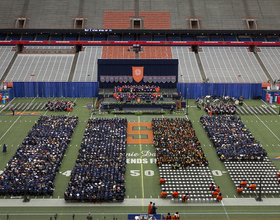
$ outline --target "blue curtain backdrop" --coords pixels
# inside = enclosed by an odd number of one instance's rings
[[[242,83],[244,84],[236,83],[231,84],[223,83],[178,83],[177,86],[178,92],[182,93],[183,97],[187,98],[187,91],[188,93],[188,98],[191,99],[202,98],[200,97],[208,95],[215,96],[219,97],[226,96],[237,98],[241,95],[246,99],[262,98],[262,85],[260,84],[252,84]]]
[[[9,97],[44,97],[48,98],[53,97],[75,97],[73,98],[80,97],[96,97],[98,94],[98,82],[13,82],[13,90],[11,96],[9,93]]]

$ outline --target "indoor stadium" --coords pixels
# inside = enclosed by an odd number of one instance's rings
[[[92,220],[226,219],[279,219],[280,210],[280,2],[275,0],[36,0],[0,0],[0,215],[1,220]]]

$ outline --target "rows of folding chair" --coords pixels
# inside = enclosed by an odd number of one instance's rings
[[[179,195],[179,200],[181,200],[182,195],[188,193],[189,199],[188,201],[204,201],[206,202],[215,200],[212,197],[212,192],[208,189],[212,182],[215,184],[209,167],[188,167],[185,169],[180,168],[178,169],[171,169],[171,166],[167,164],[163,164],[163,165],[159,167],[159,172],[160,176],[165,178],[166,183],[161,185],[162,189],[165,189],[167,193],[167,197],[171,197],[172,192],[178,189]]]
[[[267,157],[262,161],[240,161],[224,162],[230,176],[234,183],[237,188],[244,179],[247,181],[247,185],[250,185],[253,181],[257,186],[256,191],[251,191],[245,186],[243,190],[243,194],[251,194],[258,193],[261,186],[261,190],[262,194],[275,194],[273,195],[279,194],[280,190],[279,184],[276,177],[277,171],[274,165],[270,162]],[[261,181],[261,185],[260,184]]]

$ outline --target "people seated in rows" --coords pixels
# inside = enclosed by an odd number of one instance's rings
[[[169,212],[165,217],[165,220],[171,220],[172,218],[172,217]]]
[[[216,198],[219,194],[218,190],[217,192],[216,190],[216,188],[212,193],[212,197]]]
[[[178,219],[176,220],[180,219],[180,216],[177,211],[172,217],[172,219],[175,219],[173,220]]]
[[[252,181],[252,184],[248,186],[248,189],[252,191],[255,191],[256,189],[256,183],[255,185]]]
[[[144,94],[128,93],[114,93],[113,96],[117,101],[121,100],[130,101],[134,101],[138,99],[139,98],[143,100],[144,101],[149,100],[153,101],[154,100],[160,99],[161,101],[163,98],[162,94],[158,93],[149,94],[145,93]],[[162,95],[162,99],[161,97]]]
[[[186,202],[188,199],[188,193],[184,194],[186,195],[182,195],[182,202]]]
[[[47,195],[52,196],[55,187],[54,180],[61,164],[68,145],[75,127],[78,122],[78,117],[74,116],[41,116],[38,121],[28,133],[26,137],[18,148],[13,157],[9,161],[0,177],[0,194],[3,195],[25,195],[23,194],[38,196]]]
[[[117,93],[136,93],[140,92],[151,93],[156,92],[157,94],[160,90],[160,87],[152,85],[125,85],[123,86],[115,86],[114,88],[114,92]]]
[[[45,106],[47,110],[52,111],[72,111],[72,110],[76,104],[74,103],[76,102],[70,101],[65,101],[67,100],[63,101],[64,100],[60,101],[48,101]]]
[[[167,196],[167,191],[166,193],[165,189],[163,189],[160,195],[161,195],[161,198],[166,198]]]
[[[220,194],[216,197],[216,201],[218,201],[218,202],[222,200],[223,198],[222,193],[218,193]]]
[[[218,105],[210,104],[212,105],[207,105],[204,110],[205,110],[205,112],[209,115],[234,115],[236,112],[236,106],[234,105]]]
[[[165,181],[164,177],[161,177],[161,179],[159,181],[160,184],[164,184],[165,182]]]
[[[176,191],[172,192],[172,198],[178,198],[179,194],[178,190],[174,190]]]
[[[242,186],[239,186],[237,189],[237,193],[240,194],[244,191],[243,190]]]
[[[127,119],[103,119],[89,119],[85,131],[76,162],[71,174],[71,178],[65,193],[64,196],[65,200],[86,201],[91,202],[114,201],[123,201],[125,194],[125,190],[124,179],[126,167],[126,158],[127,126]]]
[[[191,121],[184,119],[167,118],[163,119],[152,119],[152,126],[154,138],[153,141],[156,148],[157,165],[160,166],[163,164],[169,164],[170,168],[177,169],[181,167],[184,169],[189,166],[207,166],[208,162],[196,135],[192,125]]]
[[[245,187],[247,186],[247,182],[244,178],[243,180],[240,184],[240,186]]]
[[[207,134],[216,149],[217,154],[221,161],[258,161],[262,161],[265,156],[267,156],[267,152],[263,149],[261,144],[257,141],[255,139],[251,132],[247,129],[245,125],[242,123],[241,118],[237,118],[236,116],[223,116],[215,117],[207,116],[203,116],[199,119]]]

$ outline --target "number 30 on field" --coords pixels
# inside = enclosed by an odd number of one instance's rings
[[[140,176],[140,170],[130,170],[130,175],[133,176]],[[154,171],[152,170],[145,170],[144,173],[145,176],[154,176]]]

